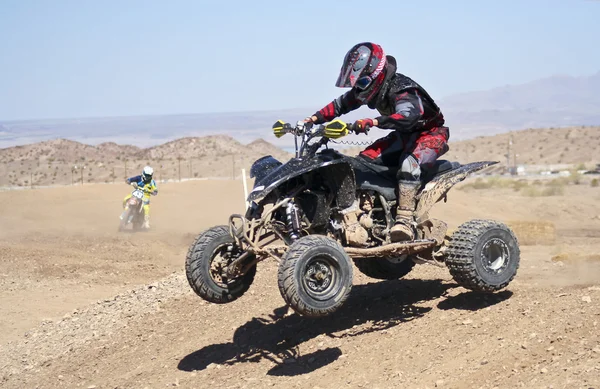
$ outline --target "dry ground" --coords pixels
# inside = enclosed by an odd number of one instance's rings
[[[556,238],[543,245],[522,245],[522,264],[516,280],[503,292],[487,296],[476,295],[456,285],[445,268],[419,266],[403,281],[377,282],[355,272],[354,291],[343,309],[327,319],[311,320],[287,313],[276,286],[276,263],[261,263],[258,275],[248,294],[228,305],[207,304],[191,292],[183,274],[184,254],[194,235],[208,226],[225,223],[228,214],[242,210],[243,201],[240,181],[199,181],[162,185],[160,195],[152,199],[153,230],[147,233],[117,234],[120,199],[128,193],[126,185],[106,185],[0,192],[0,387],[7,388],[162,388],[166,387],[227,388],[283,387],[296,388],[383,388],[394,387],[427,388],[600,388],[600,207],[600,189],[587,186],[569,186],[563,196],[527,197],[510,189],[452,190],[447,204],[439,204],[435,215],[448,221],[452,228],[471,218],[492,218],[512,223],[524,243],[528,243],[526,221],[549,221],[556,227]]]

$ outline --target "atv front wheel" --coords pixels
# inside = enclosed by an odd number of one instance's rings
[[[472,220],[461,225],[452,235],[446,251],[446,263],[455,281],[465,288],[480,292],[494,292],[502,289],[508,285],[516,275],[520,260],[520,251],[517,239],[509,227],[502,223],[488,220]]]
[[[118,232],[119,231],[120,232],[125,231],[130,217],[131,209],[128,208],[127,210],[123,212],[121,216],[123,218],[120,220]]]
[[[354,263],[360,272],[371,278],[382,280],[392,280],[399,279],[407,275],[413,268],[415,264],[409,255],[404,258],[400,257],[386,258],[357,258],[353,259]]]
[[[189,284],[197,295],[210,302],[221,304],[231,302],[242,296],[248,290],[254,279],[256,271],[256,264],[248,272],[238,278],[228,280],[223,277],[224,269],[233,261],[232,250],[234,239],[230,234],[227,226],[218,226],[209,229],[199,235],[190,247],[186,259],[186,274]]]
[[[352,288],[353,271],[350,259],[338,242],[325,236],[315,235],[300,238],[290,246],[279,266],[278,275],[278,284],[281,295],[287,304],[296,312],[302,315],[314,317],[326,316],[334,312],[344,304]]]

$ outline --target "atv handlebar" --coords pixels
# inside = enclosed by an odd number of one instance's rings
[[[307,155],[314,155],[320,147],[326,145],[330,139],[337,139],[352,133],[358,134],[360,132],[352,130],[354,123],[346,123],[338,119],[325,124],[315,124],[311,122],[299,121],[293,126],[280,120],[272,126],[275,136],[279,138],[289,133],[294,135],[296,155],[297,158]],[[317,141],[309,144],[310,141],[318,137],[322,138]],[[364,132],[367,133],[370,128],[366,128]],[[301,141],[299,146],[298,142],[298,137]]]

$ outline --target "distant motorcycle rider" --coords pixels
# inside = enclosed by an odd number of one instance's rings
[[[144,192],[143,201],[144,220],[143,229],[150,229],[150,195],[158,195],[158,189],[156,183],[153,179],[153,168],[147,165],[143,170],[141,175],[128,178],[124,181],[129,185],[135,186]],[[125,197],[123,204],[125,205],[128,199],[131,198],[132,194]]]
[[[381,116],[357,120],[351,128],[356,133],[367,133],[370,127],[395,130],[387,136],[378,140],[361,152],[358,156],[373,162],[389,166],[400,166],[397,176],[398,184],[398,201],[396,221],[390,233],[392,242],[411,240],[415,238],[414,232],[416,197],[421,185],[421,167],[426,168],[434,163],[437,158],[448,151],[449,128],[443,126],[445,122],[441,111],[434,101],[422,87],[407,76],[396,72],[397,67],[395,58],[385,54],[381,46],[370,42],[363,42],[352,47],[345,56],[336,85],[338,87],[351,89],[305,120],[318,124],[330,121],[339,116],[365,105],[372,109],[377,109]]]

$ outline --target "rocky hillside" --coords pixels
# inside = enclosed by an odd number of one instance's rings
[[[592,166],[600,161],[600,127],[570,127],[564,128],[531,129],[506,133],[493,136],[481,137],[468,140],[450,143],[450,150],[444,158],[466,162],[491,159],[506,162],[506,155],[510,146],[511,164],[516,160],[516,164],[535,165],[568,164],[588,164]]]
[[[145,164],[155,167],[156,178],[160,180],[211,177],[226,177],[239,176],[241,167],[248,169],[252,162],[262,156],[270,154],[281,159],[289,158],[289,154],[277,147],[261,139],[245,145],[230,136],[219,135],[204,137],[188,137],[175,140],[164,144],[143,149],[129,145],[121,145],[110,142],[93,146],[69,140],[59,139],[21,146],[0,149],[0,186],[36,186],[77,183],[82,181],[86,183],[113,182],[139,173]]]
[[[505,165],[511,139],[510,152],[511,157],[510,162],[512,167],[516,159],[516,165],[585,165],[591,168],[600,161],[600,127],[579,127],[532,129],[509,132],[492,136],[483,136],[472,139],[455,142],[451,128],[450,151],[442,158],[459,161],[463,163],[484,160],[494,160],[499,161]],[[357,154],[363,148],[353,147],[344,150],[345,154]]]

